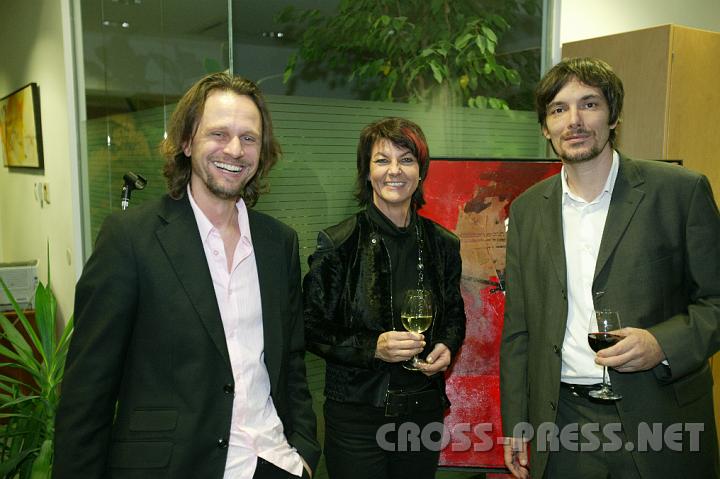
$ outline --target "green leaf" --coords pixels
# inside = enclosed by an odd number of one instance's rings
[[[30,479],[50,479],[52,469],[51,465],[53,450],[53,441],[50,439],[46,439],[42,444],[38,455],[33,462],[30,474]]]
[[[508,109],[508,105],[507,104],[504,100],[496,98],[489,98],[488,101],[490,108],[495,109],[503,110],[504,109]]]
[[[36,452],[33,450],[24,450],[20,454],[10,458],[6,461],[0,463],[0,477],[8,477],[10,473],[16,469],[18,465],[27,459],[27,457]]]
[[[443,77],[442,71],[440,65],[433,61],[429,63],[432,70],[434,79],[438,82],[436,83],[442,83]]]
[[[291,55],[289,59],[283,75],[283,83],[286,84],[288,83],[294,72],[297,61],[298,53],[296,52]]]
[[[6,316],[0,314],[0,327],[5,337],[10,344],[10,348],[17,353],[17,357],[24,362],[31,361],[33,358],[33,352],[27,341]]]
[[[485,53],[487,49],[487,42],[486,38],[480,35],[479,35],[475,37],[475,42],[478,48],[482,54],[486,54]]]
[[[468,33],[458,38],[457,38],[454,45],[456,49],[460,50],[466,47],[467,45],[474,36],[472,33]]]
[[[39,334],[39,341],[35,346],[38,350],[43,358],[48,360],[55,348],[55,332],[57,303],[54,296],[48,287],[46,287],[40,282],[36,288],[35,297],[35,311],[36,323]],[[32,329],[31,325],[28,323],[26,329]]]
[[[485,96],[478,95],[475,99],[475,103],[477,108],[483,108],[483,109],[488,107],[488,100]]]
[[[486,26],[482,26],[482,30],[485,36],[489,41],[493,43],[497,43],[498,39],[494,31],[488,27]]]
[[[474,75],[470,75],[469,88],[472,90],[476,90],[478,87],[478,80],[477,75],[473,74]]]

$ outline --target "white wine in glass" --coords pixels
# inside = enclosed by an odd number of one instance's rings
[[[420,334],[429,329],[432,323],[433,315],[431,293],[426,290],[414,289],[416,290],[410,290],[406,293],[401,313],[401,320],[404,328],[408,331]],[[415,355],[413,358],[403,363],[404,368],[411,370],[419,370],[418,365],[424,362]]]

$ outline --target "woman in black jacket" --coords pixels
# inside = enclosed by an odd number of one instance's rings
[[[460,288],[461,266],[459,241],[455,234],[416,213],[424,203],[422,185],[429,168],[429,152],[423,132],[416,124],[401,118],[386,118],[370,124],[362,131],[357,151],[357,199],[365,209],[340,223],[319,233],[316,251],[309,258],[310,269],[304,280],[306,339],[308,349],[326,359],[325,450],[327,468],[331,479],[433,478],[437,469],[444,411],[449,404],[445,395],[444,374],[461,344],[465,333],[465,313]],[[400,312],[405,291],[424,288],[432,293],[433,323],[424,335],[405,331],[401,322]],[[417,353],[424,359],[419,371],[410,371],[402,366]]]

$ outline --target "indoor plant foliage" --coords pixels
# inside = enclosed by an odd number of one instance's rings
[[[509,27],[508,19],[514,19],[523,12],[534,14],[538,2],[531,0],[500,1],[453,0],[342,0],[335,15],[325,15],[317,10],[298,11],[288,6],[277,19],[285,27],[287,37],[298,42],[299,50],[290,57],[283,80],[291,83],[297,73],[309,78],[325,78],[331,86],[348,82],[363,97],[381,101],[396,101],[504,109],[508,108],[507,102],[493,94],[521,82],[520,74],[500,61],[496,49],[500,38]]]
[[[4,341],[0,345],[0,356],[4,357],[0,366],[5,370],[0,375],[0,418],[4,423],[0,425],[0,477],[41,479],[50,477],[51,469],[55,415],[59,400],[59,386],[63,377],[65,360],[73,327],[73,319],[69,319],[58,340],[56,329],[56,300],[50,288],[49,270],[47,287],[40,282],[35,290],[35,329],[12,296],[5,283],[0,278],[0,285],[10,300],[17,315],[17,320],[13,322],[0,313],[0,335]],[[17,379],[16,374],[8,374],[9,370],[23,371],[29,380]]]

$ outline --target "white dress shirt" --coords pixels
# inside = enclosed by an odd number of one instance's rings
[[[264,360],[264,344],[261,299],[255,259],[246,206],[242,198],[236,203],[240,236],[232,260],[232,265],[229,271],[223,241],[220,234],[196,204],[188,187],[187,191],[202,240],[223,324],[229,356],[235,383],[233,409],[227,458],[224,479],[252,479],[258,456],[295,475],[301,476],[303,469],[302,461],[296,450],[287,442],[282,425],[270,395],[270,380]]]
[[[568,314],[562,352],[561,381],[576,384],[594,384],[602,381],[603,368],[594,362],[595,355],[588,343],[588,334],[594,306],[592,294],[592,287],[598,254],[612,194],[619,167],[619,154],[614,150],[611,168],[602,192],[593,201],[587,202],[570,191],[567,182],[565,167],[561,170],[563,235],[567,270]]]

